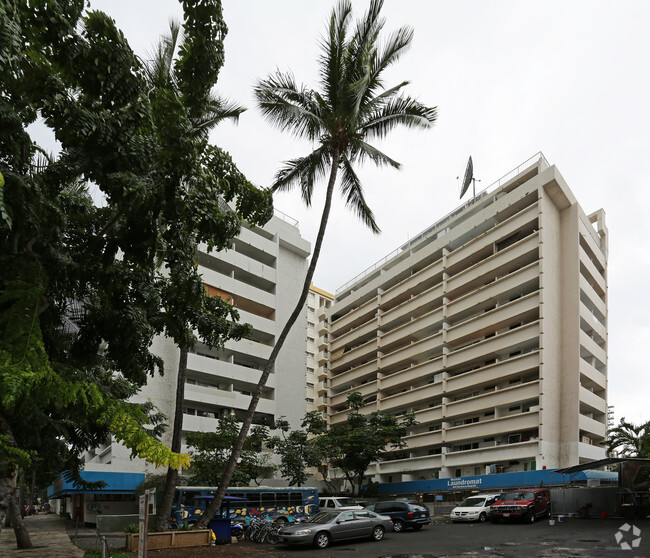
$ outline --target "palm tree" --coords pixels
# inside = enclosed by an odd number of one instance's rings
[[[171,19],[169,32],[161,37],[151,59],[145,64],[145,70],[150,87],[150,97],[173,98],[174,102],[182,104],[182,95],[174,70],[178,52],[182,47],[183,41],[179,22]],[[228,119],[236,121],[245,108],[220,97],[211,92],[205,102],[205,110],[198,116],[190,119],[197,140],[205,142],[210,130],[223,121]],[[185,332],[178,335],[179,339],[186,339],[185,343],[178,341],[180,351],[175,398],[175,406],[171,446],[172,451],[180,454],[181,448],[184,392],[187,369],[188,351],[192,347],[194,338],[193,333]],[[157,515],[156,530],[162,531],[168,528],[175,489],[178,479],[178,471],[169,466],[163,491],[160,497],[159,511]],[[186,329],[188,324],[178,324],[179,328]]]
[[[608,437],[603,443],[607,448],[608,454],[616,450],[622,457],[637,457],[646,458],[650,457],[650,421],[638,425],[625,421],[625,418],[621,418],[618,426],[611,429],[608,433]]]
[[[272,189],[279,192],[299,186],[303,201],[310,206],[315,182],[328,175],[326,195],[319,229],[302,291],[294,310],[277,340],[253,395],[236,444],[214,500],[198,524],[204,526],[220,505],[233,473],[264,386],[291,327],[304,310],[304,305],[320,252],[330,211],[333,192],[340,171],[340,188],[347,205],[373,232],[378,233],[379,228],[365,200],[362,186],[352,164],[369,160],[380,166],[400,168],[400,164],[369,144],[367,140],[383,137],[396,126],[429,128],[436,119],[436,108],[427,107],[400,92],[409,83],[405,81],[391,88],[384,88],[381,74],[409,48],[413,35],[412,28],[402,28],[390,35],[382,46],[378,41],[385,22],[380,16],[383,0],[371,0],[369,10],[355,26],[351,26],[351,1],[341,0],[332,12],[319,60],[320,74],[320,90],[315,90],[296,85],[292,74],[277,71],[254,87],[254,92],[263,115],[274,125],[317,144],[317,148],[306,156],[287,161],[277,174]]]

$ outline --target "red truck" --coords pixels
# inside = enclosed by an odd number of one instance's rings
[[[550,489],[527,489],[514,491],[501,494],[498,499],[490,508],[490,515],[492,523],[497,523],[504,519],[508,520],[513,519],[522,519],[528,523],[534,523],[538,517],[550,516],[551,512],[551,502]]]

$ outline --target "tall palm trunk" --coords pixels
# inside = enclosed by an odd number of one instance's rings
[[[304,310],[304,305],[306,301],[320,252],[331,208],[334,187],[336,180],[341,154],[336,148],[333,153],[330,173],[323,211],[314,249],[301,294],[295,307],[276,342],[269,359],[266,364],[253,394],[236,442],[234,446],[218,488],[217,494],[197,524],[197,528],[205,528],[209,519],[213,517],[219,508],[234,472],[259,401],[264,387],[275,364],[278,355],[293,325]]]
[[[185,383],[187,369],[188,349],[181,347],[178,371],[174,417],[171,450],[176,453],[180,453],[181,447],[183,412],[183,407]],[[170,467],[168,467],[165,484],[159,506],[157,506],[156,531],[168,531],[176,485],[178,484],[178,470]]]

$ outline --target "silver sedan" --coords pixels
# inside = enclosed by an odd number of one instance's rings
[[[374,541],[382,540],[386,531],[394,529],[390,517],[380,515],[368,510],[351,510],[339,511],[338,510],[320,512],[302,523],[285,527],[280,530],[278,534],[279,541],[288,544],[311,544],[318,548],[326,548],[331,542],[362,538],[368,538]]]

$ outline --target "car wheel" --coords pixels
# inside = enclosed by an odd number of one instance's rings
[[[277,517],[279,518],[275,518],[273,521],[280,525],[284,526],[285,525],[288,523],[288,519],[284,517]]]
[[[526,514],[524,518],[526,522],[532,524],[534,523],[536,518],[534,510],[529,510]]]
[[[396,532],[401,532],[404,530],[404,526],[403,522],[399,520],[395,520],[393,524],[393,530]]]
[[[482,523],[486,522],[487,518],[487,514],[484,512],[483,512],[479,515],[478,520],[478,522]]]
[[[328,547],[330,543],[330,536],[325,532],[321,532],[316,535],[314,542],[314,546],[318,548],[323,549]]]
[[[416,524],[412,525],[413,530],[419,530],[424,526],[421,524]]]
[[[383,539],[384,537],[384,529],[380,526],[375,526],[372,532],[371,539],[374,541],[379,541]]]

